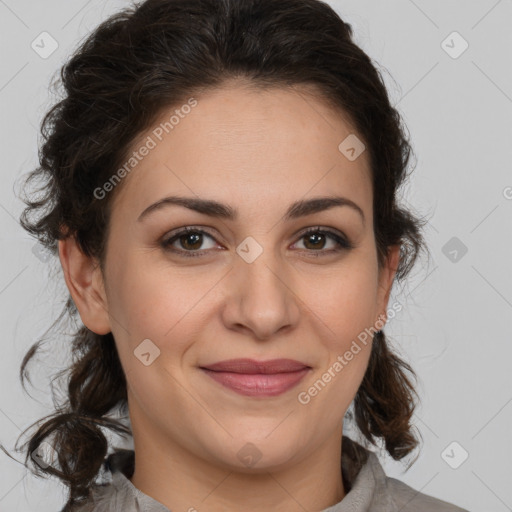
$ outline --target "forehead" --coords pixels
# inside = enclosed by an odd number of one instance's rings
[[[253,211],[263,206],[280,205],[283,210],[290,202],[312,195],[325,195],[337,193],[351,198],[365,208],[370,208],[372,195],[368,154],[365,150],[354,161],[346,157],[344,141],[358,136],[346,115],[320,99],[310,88],[301,87],[260,89],[242,84],[229,84],[193,97],[196,106],[190,107],[191,101],[164,110],[154,126],[142,133],[130,150],[138,151],[145,145],[152,148],[137,163],[125,178],[118,197],[119,209],[129,204],[130,210],[139,212],[149,203],[171,193],[213,199],[229,204],[237,204],[239,210],[246,209]]]

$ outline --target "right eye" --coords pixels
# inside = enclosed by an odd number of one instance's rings
[[[188,227],[186,228],[174,233],[171,237],[162,241],[162,247],[167,250],[185,257],[192,257],[204,255],[205,250],[198,250],[203,245],[205,236],[209,239],[214,240],[213,236],[209,234],[205,231],[197,228]],[[181,244],[181,248],[174,247],[175,243]]]

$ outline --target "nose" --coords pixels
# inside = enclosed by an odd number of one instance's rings
[[[264,251],[253,261],[247,260],[242,257],[235,258],[234,266],[225,281],[226,291],[226,298],[222,314],[224,323],[228,329],[249,333],[258,340],[266,340],[275,336],[278,332],[292,329],[298,322],[300,315],[299,298],[294,291],[294,287],[292,274],[278,258],[274,256],[270,250]]]

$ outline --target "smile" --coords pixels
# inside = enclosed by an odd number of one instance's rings
[[[242,395],[256,397],[270,397],[282,394],[294,387],[307,375],[312,368],[297,361],[286,359],[278,359],[260,362],[248,359],[234,359],[199,368],[208,376],[220,384]]]

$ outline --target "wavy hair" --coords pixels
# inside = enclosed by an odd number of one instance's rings
[[[154,124],[164,110],[181,104],[192,95],[219,87],[229,79],[247,79],[256,88],[312,86],[319,96],[348,118],[367,147],[371,165],[375,237],[379,268],[384,263],[391,245],[400,245],[400,260],[395,279],[401,281],[408,275],[424,245],[421,219],[397,203],[397,192],[408,176],[411,149],[400,114],[391,104],[382,75],[367,54],[353,40],[352,28],[327,4],[318,0],[147,0],[118,11],[87,36],[60,70],[58,85],[62,87],[62,99],[53,105],[42,120],[38,167],[29,173],[24,186],[39,182],[38,194],[25,194],[21,225],[53,255],[58,256],[58,241],[73,235],[83,253],[104,265],[112,200],[122,184],[100,201],[94,194],[126,159],[134,140]],[[42,424],[27,442],[25,465],[32,462],[37,474],[56,475],[69,489],[66,511],[86,498],[110,447],[103,429],[129,436],[131,428],[113,417],[113,411],[127,412],[126,382],[112,334],[98,335],[81,324],[74,330],[71,348],[73,362],[65,369],[67,394],[54,413],[39,420]],[[389,348],[384,332],[375,333],[368,368],[353,403],[353,418],[364,438],[373,445],[380,440],[393,459],[400,460],[419,445],[411,423],[417,395],[411,379],[416,377],[411,367]],[[30,456],[47,438],[58,455],[58,467],[35,465]],[[27,365],[40,346],[41,339],[27,351],[20,368],[21,382],[28,375]],[[70,295],[58,320],[77,318],[77,310]]]

